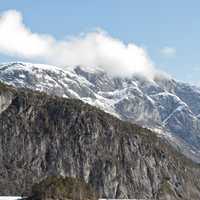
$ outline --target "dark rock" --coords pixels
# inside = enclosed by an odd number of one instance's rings
[[[127,122],[124,122],[96,108],[75,99],[66,99],[55,97],[51,97],[43,93],[39,93],[26,90],[14,89],[3,85],[0,92],[0,99],[4,99],[3,104],[7,103],[0,115],[0,195],[18,195],[22,194],[26,196],[30,195],[32,185],[39,182],[49,176],[53,176],[74,177],[82,179],[87,183],[99,194],[101,198],[133,198],[154,199],[199,200],[200,196],[200,170],[199,165],[192,162],[176,150],[166,141],[162,138],[156,136],[153,132]]]

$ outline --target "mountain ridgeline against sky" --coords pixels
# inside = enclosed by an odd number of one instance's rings
[[[128,198],[169,200],[198,200],[200,196],[200,166],[192,161],[188,159],[179,152],[165,139],[147,129],[138,126],[128,122],[123,122],[115,117],[77,99],[68,99],[55,96],[49,96],[44,93],[35,92],[28,89],[19,89],[0,84],[0,139],[1,143],[0,150],[0,195],[21,195],[29,196],[32,186],[36,184],[47,177],[54,176],[60,176],[73,177],[84,180],[99,197],[104,198]],[[63,189],[48,187],[46,189],[52,192],[53,188],[65,194]],[[49,182],[40,182],[45,185]],[[49,193],[45,189],[44,194]]]
[[[9,63],[0,65],[0,80],[8,84],[21,88],[30,88],[30,89],[44,92],[50,95],[55,95],[67,98],[75,98],[80,99],[85,102],[98,107],[107,112],[123,120],[129,121],[151,129],[157,132],[161,136],[169,140],[176,148],[180,148],[183,153],[199,163],[200,159],[200,88],[179,82],[171,78],[163,76],[156,76],[153,81],[139,75],[135,75],[130,78],[116,78],[109,75],[102,70],[94,70],[78,67],[69,69],[64,71],[57,67],[52,66],[18,62],[16,63]]]

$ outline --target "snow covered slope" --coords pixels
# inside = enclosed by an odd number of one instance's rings
[[[161,78],[157,77],[154,81],[147,80],[143,77],[135,76],[131,78],[113,78],[100,70],[92,71],[87,70],[80,67],[70,68],[66,71],[60,68],[52,66],[19,62],[0,64],[0,80],[17,87],[24,87],[45,92],[51,95],[56,95],[68,98],[78,98],[92,105],[99,107],[105,111],[114,115],[123,120],[127,120],[155,130],[168,138],[182,149],[186,154],[200,160],[200,114],[200,88],[195,87],[188,84],[182,83],[169,78]]]

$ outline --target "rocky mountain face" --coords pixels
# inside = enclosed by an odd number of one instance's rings
[[[32,185],[40,181],[49,176],[63,176],[80,178],[91,185],[92,189],[98,193],[101,198],[130,198],[184,200],[199,200],[200,196],[200,166],[185,157],[170,145],[168,141],[152,132],[151,131],[128,122],[124,122],[104,112],[97,108],[76,99],[71,99],[49,96],[44,93],[33,92],[27,89],[16,89],[4,85],[0,85],[0,107],[1,111],[0,116],[0,195],[29,195]]]
[[[194,160],[200,163],[200,88],[195,87],[184,83],[178,82],[170,78],[157,76],[154,80],[148,80],[143,77],[135,76],[131,78],[116,78],[108,76],[106,73],[100,70],[93,71],[84,69],[80,67],[73,68],[63,71],[62,69],[51,66],[18,62],[18,63],[1,64],[0,69],[0,80],[17,87],[24,87],[44,92],[51,95],[56,95],[62,97],[80,99],[92,105],[96,106],[113,115],[123,120],[130,121],[151,129],[159,133],[170,141],[177,148],[181,148],[182,152]]]

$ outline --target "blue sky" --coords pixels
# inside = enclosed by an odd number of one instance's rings
[[[183,81],[200,84],[200,58],[199,54],[200,50],[199,40],[200,30],[200,1],[196,0],[170,0],[166,1],[158,0],[136,0],[76,0],[71,1],[65,0],[51,1],[43,0],[34,0],[30,1],[24,0],[1,0],[0,7],[0,12],[12,9],[18,10],[23,16],[23,22],[30,28],[32,32],[52,34],[56,39],[61,40],[68,36],[78,35],[82,32],[89,32],[98,27],[108,32],[112,37],[117,38],[127,43],[134,43],[145,48],[156,67],[169,73],[174,77]],[[6,56],[0,53],[0,62],[3,62],[17,59],[16,57]]]

